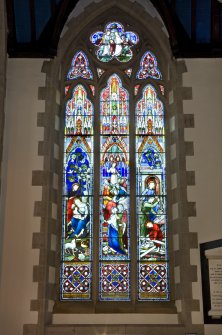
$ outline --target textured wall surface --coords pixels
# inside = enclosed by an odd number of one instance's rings
[[[115,324],[109,328],[109,334],[137,333],[136,323],[177,325],[177,315],[131,315],[124,315],[106,314],[105,318],[101,315],[85,315],[88,324],[98,325],[94,327],[88,326],[84,329],[79,327],[80,315],[52,315],[55,277],[54,261],[56,250],[57,191],[59,180],[58,168],[59,134],[59,90],[53,83],[57,81],[52,72],[52,62],[45,61],[42,69],[43,60],[9,59],[7,73],[7,89],[5,109],[4,147],[2,166],[2,180],[1,221],[0,230],[4,226],[0,239],[0,275],[0,333],[7,335],[22,335],[25,323],[25,334],[43,334],[43,328],[38,328],[34,325],[52,320],[54,326],[48,327],[47,334],[73,334],[74,330],[78,334],[101,333],[105,330],[97,324]],[[171,169],[171,186],[170,195],[173,199],[172,214],[174,230],[173,237],[175,257],[175,282],[178,296],[176,304],[181,319],[188,318],[188,324],[194,325],[191,332],[195,332],[195,326],[203,324],[200,260],[197,244],[221,238],[221,214],[220,205],[222,182],[221,167],[222,159],[220,126],[222,122],[221,106],[222,102],[221,86],[222,68],[222,59],[191,59],[177,63],[180,82],[171,87],[169,98],[169,121],[171,137],[169,149]],[[3,52],[0,52],[0,80],[0,103],[4,102],[5,54],[5,44],[0,44]],[[222,335],[222,325],[205,325],[205,335]],[[168,328],[153,326],[150,331],[161,335],[170,333]],[[70,21],[84,10],[90,2],[86,0],[77,8],[77,12],[70,16]],[[188,258],[190,263],[186,276],[180,260]],[[73,330],[72,326],[65,328],[56,326],[65,323],[72,325],[74,319],[77,326]],[[4,43],[4,28],[0,19],[0,43],[2,38]],[[182,288],[192,285],[188,298]],[[187,207],[183,207],[182,196],[187,197]],[[140,327],[140,332],[147,335],[147,328]],[[172,326],[170,334],[179,334]],[[0,109],[2,121],[4,118],[4,108]],[[180,172],[176,166],[180,163],[183,168]],[[182,125],[183,129],[176,129],[177,124]],[[177,219],[185,214],[186,220]],[[0,7],[0,16],[2,16],[2,1]],[[149,14],[155,18],[155,10]],[[49,188],[49,179],[54,187]],[[47,258],[46,266],[41,266]],[[124,326],[134,322],[134,326]],[[1,136],[0,149],[3,147]],[[46,210],[45,203],[50,202]],[[181,328],[183,334],[188,331]],[[67,25],[63,34],[69,29]],[[50,100],[55,103],[50,106]],[[181,146],[185,152],[180,152]],[[185,305],[190,303],[189,309]]]
[[[41,201],[41,186],[32,188],[32,170],[42,170],[43,160],[37,155],[38,149],[38,141],[42,141],[43,133],[42,129],[36,126],[38,112],[44,111],[44,103],[38,99],[38,87],[43,86],[45,77],[41,70],[42,61],[36,60],[9,60],[7,80],[6,119],[5,126],[6,138],[3,164],[6,168],[4,178],[7,182],[7,187],[3,190],[5,197],[5,225],[3,249],[3,255],[1,289],[1,327],[6,335],[21,335],[23,324],[36,323],[37,319],[36,312],[30,312],[30,301],[37,297],[37,286],[33,282],[32,273],[33,265],[38,264],[38,251],[32,249],[32,232],[38,232],[40,225],[39,218],[33,217],[33,205],[36,200]],[[198,231],[198,242],[204,242],[220,238],[221,234],[220,219],[221,215],[220,204],[222,178],[220,168],[222,161],[220,132],[222,96],[220,90],[220,79],[222,74],[219,70],[222,66],[222,60],[190,60],[186,61],[188,72],[183,75],[184,85],[192,87],[193,99],[184,102],[184,113],[189,114],[194,114],[195,122],[195,128],[185,130],[185,141],[194,141],[195,155],[187,158],[187,169],[196,171],[196,184],[188,193],[188,201],[196,201],[197,213],[196,218],[190,218],[190,230]],[[201,298],[200,269],[198,250],[191,251],[191,264],[198,266],[198,282],[193,284],[193,298]],[[210,326],[205,326],[205,334],[210,335],[221,334],[222,326]],[[193,323],[201,323],[203,319],[202,312],[193,312]]]
[[[42,60],[12,59],[8,59],[7,86],[7,90],[5,112],[5,126],[4,149],[3,158],[4,184],[2,188],[2,194],[5,200],[4,205],[5,218],[4,223],[4,230],[2,250],[2,271],[0,299],[0,334],[12,335],[22,334],[23,323],[37,323],[37,312],[30,312],[30,300],[37,298],[37,286],[33,281],[33,265],[38,264],[39,258],[39,250],[32,250],[32,236],[33,232],[38,232],[40,228],[40,219],[33,216],[34,200],[41,200],[41,187],[32,188],[32,170],[37,169],[42,169],[43,165],[42,158],[37,156],[38,146],[38,140],[42,139],[43,133],[42,129],[36,127],[37,121],[37,113],[44,108],[44,103],[38,100],[38,87],[43,85],[45,77],[41,72]]]

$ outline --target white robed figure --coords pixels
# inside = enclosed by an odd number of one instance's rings
[[[116,162],[113,162],[111,166],[107,171],[109,173],[111,173],[110,182],[111,186],[116,186],[114,185],[118,184],[118,177],[120,177],[120,176],[116,168]]]

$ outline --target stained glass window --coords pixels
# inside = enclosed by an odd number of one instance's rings
[[[101,92],[100,101],[101,143],[101,155],[100,162],[101,169],[100,176],[101,180],[100,187],[101,209],[100,232],[100,300],[129,300],[130,286],[129,280],[130,274],[130,267],[129,263],[130,257],[129,234],[130,234],[129,217],[129,117],[129,98],[128,93],[122,86],[120,78],[115,74],[109,78],[106,88]]]
[[[136,155],[137,177],[137,212],[138,234],[138,271],[139,275],[138,282],[138,300],[166,300],[169,298],[168,279],[168,262],[166,240],[167,242],[166,197],[166,169],[165,146],[164,117],[164,109],[163,104],[157,97],[157,93],[155,89],[152,85],[147,85],[143,90],[142,98],[136,103]]]
[[[93,79],[93,76],[91,70],[89,69],[89,65],[87,57],[82,51],[78,51],[74,57],[73,56],[72,65],[70,70],[68,73],[67,79],[75,79],[81,77],[85,79]]]
[[[125,65],[123,70],[120,62],[129,62],[133,56],[133,47],[139,40],[137,33],[126,31],[121,23],[115,21],[106,24],[104,32],[98,31],[89,36],[96,49],[97,60],[90,59],[91,68],[86,55],[83,51],[79,51],[74,55],[65,86],[66,104],[65,108],[64,145],[63,210],[62,235],[61,300],[92,300],[92,290],[99,290],[96,299],[103,301],[131,301],[132,289],[140,301],[155,300],[169,300],[169,293],[167,239],[166,172],[164,112],[164,86],[155,55],[148,50],[140,60],[140,66],[134,69]],[[99,141],[100,152],[99,157],[94,157],[94,144]],[[137,246],[132,246],[131,226],[136,233]],[[94,119],[100,122],[100,131],[94,135]],[[129,81],[126,76],[130,78],[132,90],[130,94],[123,83]],[[136,157],[135,170],[130,170],[130,159]],[[113,61],[111,68],[104,64],[100,68],[97,64],[111,61],[115,59],[119,61]],[[98,248],[96,260],[91,258],[97,251],[93,250],[93,239]],[[137,287],[131,287],[131,278],[137,276]],[[100,180],[100,187],[94,190],[94,178]],[[136,186],[135,197],[130,191],[130,184]],[[137,259],[137,269],[131,267],[131,261]],[[96,273],[100,281],[94,280],[92,273]],[[133,211],[135,219],[129,220]],[[96,209],[93,222],[93,208]],[[94,194],[97,200],[93,203]],[[132,76],[134,70],[137,77]],[[97,73],[94,79],[92,73]],[[107,72],[112,74],[107,77]]]
[[[76,300],[74,299],[89,300],[91,297],[91,275],[92,271],[91,267],[92,255],[92,216],[93,174],[93,106],[87,95],[85,88],[81,85],[78,85],[74,88],[72,98],[66,103],[65,126],[64,157],[63,199],[63,211],[62,244],[61,291],[61,299]]]
[[[121,62],[127,62],[132,59],[133,53],[131,47],[137,44],[139,40],[138,36],[135,32],[129,31],[124,31],[123,25],[118,22],[111,22],[106,25],[104,32],[100,31],[95,32],[91,35],[90,39],[93,44],[98,47],[96,54],[98,59],[103,62],[108,62],[115,58]]]
[[[157,61],[155,55],[149,51],[143,55],[143,56],[140,63],[140,68],[138,72],[137,73],[137,78],[140,79],[145,79],[149,77],[156,79],[161,79],[162,77],[161,73],[158,68],[157,63]]]

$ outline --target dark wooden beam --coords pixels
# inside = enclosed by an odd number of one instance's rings
[[[191,40],[187,33],[186,32],[179,19],[175,9],[175,3],[169,4],[168,2],[161,0],[151,0],[151,1],[161,16],[164,22],[169,34],[169,38],[172,50],[175,56],[180,56],[180,51],[183,46],[186,45],[186,46],[191,44]]]
[[[55,15],[56,11],[56,0],[50,0],[51,10],[51,14],[54,15]]]
[[[220,13],[219,2],[216,0],[211,0],[211,23],[212,21],[211,27],[212,31],[211,32],[212,42],[217,45],[220,41]]]
[[[212,43],[206,44],[199,44],[195,43],[196,17],[196,11],[195,4],[196,0],[192,0],[192,42],[187,34],[180,21],[177,15],[175,5],[175,0],[172,0],[171,3],[161,0],[151,0],[153,4],[159,12],[168,31],[173,55],[176,57],[186,57],[190,58],[201,57],[222,57],[222,44],[220,41],[220,19],[219,19],[221,4],[216,0],[212,0]],[[14,4],[13,0],[6,0],[7,9],[8,35],[8,52],[10,57],[47,58],[51,58],[55,56],[57,51],[57,47],[60,37],[61,32],[66,22],[69,15],[76,5],[79,0],[63,0],[57,6],[55,0],[50,0],[51,6],[52,16],[41,35],[40,39],[36,42],[35,37],[35,20],[32,19],[32,39],[31,43],[17,43],[16,36],[16,28],[15,21]],[[33,9],[34,0],[30,0],[30,13],[34,19],[35,12]]]
[[[31,41],[34,42],[36,41],[36,26],[35,9],[35,0],[29,0],[30,17],[31,27]]]
[[[220,2],[219,5],[219,23],[220,37],[220,41],[222,41],[222,2]]]
[[[172,7],[176,10],[176,0],[172,0],[171,3]]]
[[[196,40],[196,0],[192,0],[191,5],[191,38],[194,43]]]
[[[62,30],[67,20],[69,15],[75,7],[79,0],[63,0],[61,5],[60,10],[56,18],[56,21],[52,36],[51,43],[52,48],[56,48],[57,50],[57,47],[60,37]]]
[[[69,15],[76,5],[78,1],[79,0],[64,0],[58,5],[57,5],[55,13],[54,13],[45,27],[39,39],[39,45],[43,46],[43,47],[47,46],[51,51],[55,55],[56,55],[57,49],[58,44],[62,30],[66,22]]]
[[[46,48],[40,47],[35,41],[34,43],[30,42],[31,43],[17,43],[13,49],[8,49],[8,51],[9,57],[18,58],[53,58],[55,55],[50,48],[44,47]]]
[[[13,50],[15,45],[16,45],[16,31],[15,18],[14,5],[14,1],[12,0],[7,0],[6,3],[7,19],[8,33],[7,42],[8,50]]]

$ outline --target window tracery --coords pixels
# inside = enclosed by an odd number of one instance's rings
[[[89,69],[89,65],[87,57],[82,51],[80,51],[76,53],[74,57],[73,56],[72,65],[70,71],[68,72],[67,79],[71,79],[69,80],[75,79],[81,77],[85,79],[93,79],[93,76],[91,70]]]
[[[158,92],[164,93],[164,86],[161,80],[160,90],[149,84],[149,78],[158,80],[162,79],[155,55],[148,50],[141,58],[139,68],[127,68],[115,73],[119,64],[113,63],[113,73],[108,79],[105,89],[98,88],[96,78],[91,85],[78,83],[78,78],[93,79],[87,56],[82,51],[78,51],[73,58],[72,65],[67,78],[69,80],[76,79],[76,85],[73,90],[73,96],[66,105],[64,171],[63,241],[62,248],[63,266],[61,272],[61,300],[91,300],[92,266],[99,265],[99,301],[131,300],[131,271],[130,267],[131,257],[138,257],[137,300],[169,300],[169,295],[167,243],[166,194],[164,107]],[[117,22],[106,24],[105,33],[98,31],[90,36],[90,40],[97,47],[96,56],[99,61],[106,63],[116,59],[121,63],[127,62],[133,59],[132,46],[138,43],[139,39],[136,33],[129,31],[125,32],[123,25]],[[92,219],[92,198],[94,193],[93,180],[93,167],[98,158],[93,157],[93,110],[99,108],[97,115],[100,119],[100,202],[96,205],[99,210],[98,220],[100,220],[99,237],[99,264],[93,265],[92,250],[93,228],[95,224]],[[145,83],[134,85],[134,96],[139,96],[134,107],[136,131],[133,135],[130,124],[130,104],[133,104],[133,98],[123,86],[120,76],[127,75],[129,81],[134,75]],[[135,222],[130,223],[130,210],[129,167],[130,155],[136,155],[136,174],[130,177],[136,179],[136,196],[134,200],[137,216]],[[130,224],[137,225],[137,255],[131,255]],[[87,98],[87,85],[95,98],[99,97],[100,105],[96,107],[96,100],[92,102]],[[129,137],[134,137],[136,152],[131,152]],[[107,71],[94,64],[99,78]],[[67,85],[65,91],[68,96],[71,85]],[[116,39],[114,44],[111,38],[112,33]]]

